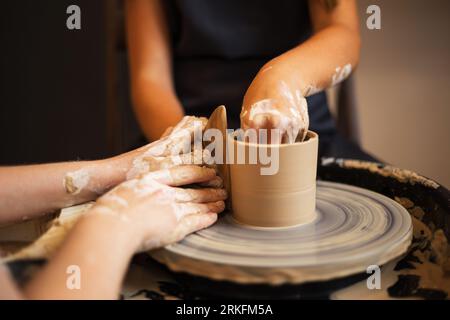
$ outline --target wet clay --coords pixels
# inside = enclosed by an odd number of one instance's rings
[[[228,147],[233,149],[232,157],[233,163],[229,164],[231,182],[232,212],[234,219],[243,224],[262,227],[287,227],[312,222],[315,218],[316,178],[318,146],[318,135],[310,130],[305,141],[291,144],[275,144],[267,145],[248,143],[244,141],[238,141],[228,135]],[[269,153],[278,152],[279,158],[273,160],[278,161],[278,170],[274,175],[263,175],[261,169],[268,166],[256,160],[256,164],[252,164],[249,155],[253,153],[259,155],[260,148],[267,148]],[[238,148],[245,151],[245,163],[239,163]]]

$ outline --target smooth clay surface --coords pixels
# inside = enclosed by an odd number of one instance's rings
[[[318,142],[318,135],[310,130],[305,141],[292,144],[268,145],[253,144],[235,140],[229,135],[228,142],[228,147],[233,149],[234,164],[229,165],[231,180],[231,191],[233,218],[243,224],[262,227],[285,227],[308,223],[312,222],[316,217],[315,209]],[[269,149],[271,153],[278,152],[279,158],[278,173],[271,175],[261,175],[261,168],[268,166],[259,162],[250,165],[247,158],[245,164],[237,163],[238,147],[245,151],[246,157],[253,152],[258,155],[261,147]]]

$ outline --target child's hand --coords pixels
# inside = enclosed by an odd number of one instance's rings
[[[190,116],[185,116],[175,127],[167,129],[163,136],[158,140],[132,151],[107,159],[89,162],[84,166],[76,170],[70,171],[66,173],[63,181],[64,188],[67,194],[74,195],[80,194],[83,190],[88,192],[88,196],[84,196],[83,201],[91,200],[93,196],[97,197],[124,181],[135,178],[147,173],[180,165],[203,165],[210,156],[202,148],[202,143],[201,138],[208,119],[205,118]],[[220,177],[215,177],[216,186],[220,181]],[[208,157],[204,159],[204,154]]]
[[[297,135],[302,141],[306,135],[308,129],[309,123],[307,103],[295,81],[292,80],[288,73],[278,70],[274,67],[267,67],[262,69],[255,78],[246,92],[243,103],[241,115],[241,127],[244,129],[254,128],[255,129],[279,129],[279,136],[270,135],[269,143],[292,143],[296,141]]]
[[[206,118],[190,116],[185,116],[174,128],[168,128],[161,138],[154,142],[133,151],[112,159],[114,161],[119,161],[126,169],[126,179],[131,179],[139,176],[145,173],[169,168],[183,164],[203,164],[203,153],[201,139],[196,145],[194,142],[195,132],[200,139],[207,122]]]
[[[206,188],[196,189],[180,188],[180,186],[196,183],[207,183],[217,177],[214,169],[187,165],[189,166],[179,166],[148,173],[139,178],[129,180],[119,185],[98,199],[88,215],[93,216],[102,216],[120,220],[123,224],[123,229],[135,238],[137,251],[144,251],[164,246],[182,239],[188,234],[207,227],[214,223],[217,218],[217,214],[224,210],[224,201],[227,197],[225,189]],[[107,230],[102,230],[98,232],[107,232]]]

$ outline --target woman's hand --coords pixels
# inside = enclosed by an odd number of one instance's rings
[[[178,241],[185,237],[186,235],[209,226],[216,221],[218,213],[222,212],[225,208],[224,201],[227,196],[225,189],[207,188],[180,188],[180,186],[197,183],[207,184],[216,178],[215,169],[189,165],[187,166],[179,166],[148,173],[139,178],[129,180],[119,185],[98,199],[96,203],[86,216],[87,219],[99,217],[112,218],[122,222],[123,230],[131,235],[130,240],[137,241],[134,245],[137,251],[144,251],[167,245]],[[107,232],[106,229],[99,232]]]
[[[203,164],[203,153],[201,139],[207,120],[206,118],[191,116],[185,116],[177,125],[166,130],[160,139],[142,147],[122,155],[106,160],[109,163],[113,164],[113,167],[125,174],[123,179],[132,179],[148,172],[156,171],[161,169],[165,169],[184,164],[195,164],[199,165]]]
[[[306,41],[268,62],[257,75],[248,89],[243,102],[241,117],[241,124],[243,128],[267,129],[276,128],[280,129],[282,142],[294,142],[297,132],[302,139],[306,135],[309,123],[308,119],[306,102],[303,98],[335,85],[347,78],[358,63],[360,42],[358,12],[355,0],[337,1],[331,8],[323,1],[310,0],[308,3],[314,34]]]
[[[245,94],[241,114],[241,127],[244,129],[268,129],[268,143],[293,143],[298,139],[303,140],[307,133],[309,122],[306,98],[303,97],[300,87],[295,79],[289,76],[289,71],[285,71],[275,65],[271,67],[270,63],[262,68],[253,81]],[[279,129],[278,133],[275,137],[271,129]]]
[[[137,149],[108,159],[90,162],[85,166],[73,171],[69,171],[65,175],[63,183],[66,193],[70,195],[77,195],[85,191],[95,194],[97,197],[124,181],[138,177],[149,172],[170,168],[179,165],[186,165],[191,164],[202,165],[204,152],[202,148],[201,138],[204,129],[207,122],[206,118],[191,116],[186,116],[174,127],[169,127],[160,139]],[[83,200],[92,200],[92,197]]]

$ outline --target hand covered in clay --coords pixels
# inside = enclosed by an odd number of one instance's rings
[[[66,173],[63,182],[64,188],[67,194],[74,195],[80,194],[83,190],[98,196],[111,188],[124,181],[135,178],[146,173],[185,164],[193,164],[200,165],[205,164],[203,160],[206,156],[207,151],[202,148],[201,136],[206,125],[208,119],[192,116],[185,116],[174,128],[168,128],[160,139],[135,150],[108,159],[96,161],[85,165],[77,170],[73,170]],[[216,182],[219,183],[219,176]]]
[[[269,143],[294,143],[297,139],[301,141],[305,138],[308,130],[309,122],[306,98],[304,98],[298,85],[289,75],[289,71],[277,70],[276,67],[266,66],[258,73],[245,94],[241,114],[241,126],[244,130],[249,128],[258,129],[268,129]],[[274,136],[270,134],[269,129],[278,129],[278,135]]]
[[[136,177],[144,173],[164,169],[183,164],[203,164],[203,152],[201,140],[201,136],[207,122],[207,118],[191,116],[186,116],[174,127],[168,128],[160,139],[136,150],[127,155],[133,158],[130,169],[127,174],[127,179]]]
[[[206,185],[216,177],[216,173],[214,169],[191,165],[186,165],[155,171],[134,179],[129,180],[119,185],[98,199],[88,215],[100,215],[117,219],[123,223],[123,228],[139,241],[136,245],[137,251],[145,251],[164,246],[178,241],[191,233],[209,226],[215,222],[218,214],[224,210],[224,201],[227,196],[225,189],[213,188],[181,188],[181,186],[197,183]]]

